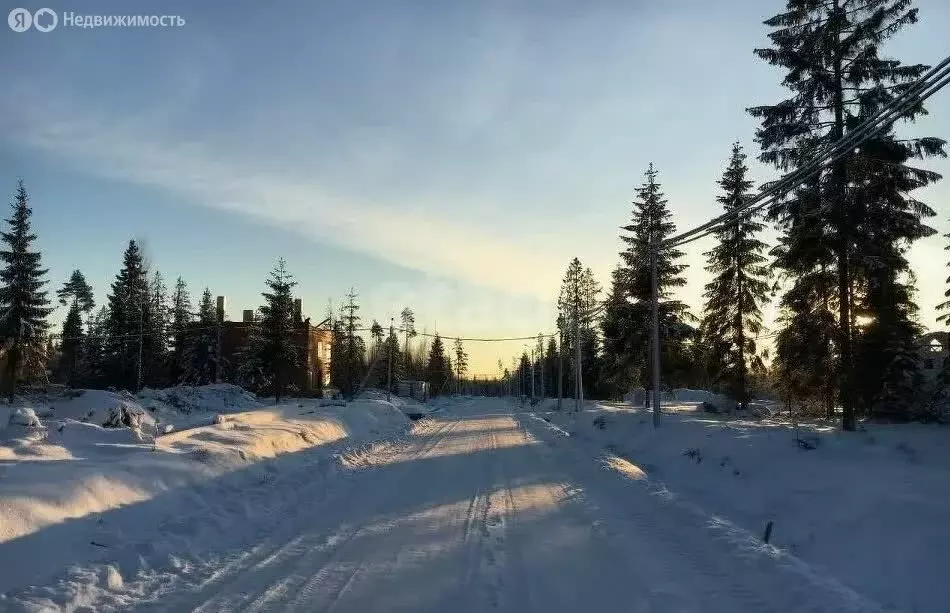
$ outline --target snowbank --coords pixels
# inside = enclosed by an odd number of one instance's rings
[[[222,414],[217,424],[193,427],[143,442],[133,428],[107,428],[97,424],[70,419],[48,420],[44,427],[6,431],[0,441],[0,501],[0,559],[9,560],[3,549],[10,543],[55,524],[151,499],[163,493],[211,479],[268,458],[350,440],[360,442],[401,432],[406,429],[410,420],[391,403],[380,400],[355,401],[344,407],[322,407],[310,400],[230,414]],[[89,409],[92,398],[115,400],[111,392],[94,393],[90,390],[57,407],[57,413],[104,415],[101,409]],[[192,403],[187,410],[207,412],[194,398],[220,398],[217,391],[180,394],[181,390],[149,392],[156,400],[167,404],[171,398],[185,398]],[[212,402],[211,409],[234,408],[233,392],[226,392],[229,404]],[[0,593],[7,588],[5,563],[0,569]],[[16,414],[29,416],[27,410]]]
[[[548,413],[543,416],[569,432],[575,441],[614,453],[641,470],[661,493],[679,497],[706,510],[712,522],[721,516],[759,535],[769,521],[774,521],[771,542],[812,563],[826,567],[833,576],[882,603],[921,613],[943,611],[950,600],[950,585],[943,579],[950,562],[950,533],[945,526],[950,514],[950,448],[947,430],[939,426],[866,424],[859,433],[846,433],[818,424],[795,425],[782,419],[744,420],[703,413],[693,404],[665,406],[662,426],[654,431],[650,412],[624,406],[603,404],[576,414]]]
[[[136,398],[143,408],[160,415],[164,414],[221,413],[241,412],[260,407],[261,403],[254,394],[232,384],[213,384],[198,387],[192,386],[179,386],[163,389],[144,389]]]

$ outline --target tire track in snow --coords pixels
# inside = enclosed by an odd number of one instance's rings
[[[279,535],[273,535],[247,553],[238,555],[224,566],[216,569],[187,593],[168,597],[172,602],[157,601],[153,603],[154,609],[168,611],[191,610],[200,613],[243,611],[263,611],[312,577],[312,569],[324,565],[330,556],[357,535],[361,526],[348,526],[329,535],[319,531],[309,533],[304,537],[300,536],[300,522],[310,521],[312,514],[318,517],[321,510],[331,508],[336,502],[346,501],[351,487],[333,490],[333,495],[328,497],[322,487],[325,483],[314,483],[307,489],[313,500],[298,500],[292,521],[285,523],[279,530]],[[403,452],[416,447],[408,459],[417,459],[428,453],[449,432],[457,426],[457,421],[446,421],[435,427],[430,427],[419,435],[421,439],[400,442]],[[310,513],[301,517],[299,510],[304,508]],[[386,447],[387,453],[394,455],[392,447]],[[396,487],[395,482],[387,490]]]
[[[302,564],[292,580],[297,590],[296,596],[279,610],[286,611],[302,610],[306,611],[323,610],[314,604],[320,594],[326,594],[330,596],[326,611],[333,610],[365,567],[365,562],[355,564],[339,564],[340,558],[344,556],[350,543],[371,532],[391,530],[399,522],[394,520],[380,525],[367,522],[351,532],[318,564]],[[443,441],[444,437],[458,428],[460,421],[456,419],[435,428],[427,426],[425,430],[426,444],[402,461],[410,462],[424,458]],[[384,505],[400,484],[392,480],[389,487],[378,495],[376,505],[377,509]],[[390,453],[387,456],[390,460],[399,453]]]

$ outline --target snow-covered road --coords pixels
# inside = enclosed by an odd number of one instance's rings
[[[818,571],[672,498],[657,494],[656,487],[605,467],[596,453],[528,414],[518,413],[502,402],[478,401],[453,407],[452,414],[419,423],[408,438],[372,446],[344,458],[346,469],[325,478],[309,479],[307,462],[298,462],[266,489],[246,496],[269,500],[269,522],[231,526],[232,536],[247,535],[239,547],[204,563],[190,563],[150,584],[142,584],[132,608],[142,611],[353,611],[429,611],[660,612],[875,611],[876,607]],[[234,505],[247,503],[236,490]]]

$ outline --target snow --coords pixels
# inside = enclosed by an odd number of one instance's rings
[[[68,609],[91,602],[97,590],[119,590],[125,578],[144,570],[137,554],[121,561],[116,572],[83,570],[83,564],[98,558],[136,534],[153,530],[182,514],[232,516],[243,508],[243,501],[234,509],[234,496],[225,502],[220,491],[240,491],[248,480],[257,486],[272,475],[270,462],[281,456],[305,454],[307,466],[330,463],[341,442],[360,442],[397,434],[407,429],[409,420],[390,403],[357,401],[344,407],[319,407],[316,401],[293,401],[230,414],[221,413],[221,423],[183,429],[144,442],[134,428],[107,428],[95,423],[60,418],[63,414],[102,418],[122,404],[141,411],[137,403],[114,393],[90,391],[56,404],[55,414],[39,427],[8,426],[0,435],[0,594],[60,578],[56,599],[34,610]],[[182,392],[181,388],[146,393],[157,403],[164,418],[174,421],[176,417],[168,408],[171,398],[214,399],[207,408],[194,401],[180,417],[248,406],[251,400],[238,387],[229,392],[218,388]],[[167,540],[159,539],[161,550],[174,549]],[[31,409],[17,410],[16,415],[34,415]],[[0,596],[0,610],[5,610],[4,596]]]
[[[448,611],[707,611],[713,613],[743,611],[943,611],[950,593],[941,580],[950,557],[944,522],[950,516],[945,431],[929,426],[868,426],[865,432],[845,435],[820,425],[802,426],[797,438],[819,441],[815,450],[800,448],[793,426],[779,419],[748,420],[696,412],[695,404],[668,406],[661,429],[653,431],[649,414],[626,406],[590,403],[579,413],[523,409],[505,400],[456,396],[420,404],[370,390],[344,406],[322,406],[319,400],[287,400],[278,405],[266,399],[209,400],[209,407],[195,400],[178,414],[167,408],[186,399],[238,393],[199,391],[148,394],[163,406],[147,412],[168,424],[200,415],[216,419],[141,443],[129,428],[105,428],[96,423],[46,419],[43,427],[14,426],[0,438],[0,611]],[[775,522],[771,545],[761,543],[764,524]],[[427,414],[411,424],[406,414]]]
[[[867,423],[856,433],[842,433],[832,424],[795,424],[778,415],[770,419],[744,419],[703,413],[692,403],[665,405],[662,426],[654,432],[650,411],[609,403],[590,403],[581,413],[544,413],[541,417],[572,434],[572,439],[608,451],[608,462],[630,464],[648,478],[653,489],[701,509],[711,517],[729,521],[761,537],[768,521],[774,521],[771,544],[827,571],[851,587],[886,605],[919,612],[942,611],[950,600],[950,586],[943,578],[950,563],[950,532],[945,528],[950,514],[950,448],[945,427],[918,424],[890,425]],[[815,450],[799,446],[798,439],[817,442]]]
[[[673,397],[679,402],[699,402],[708,401],[714,398],[717,395],[707,390],[695,390],[683,388],[679,388],[674,390],[673,391]]]
[[[8,421],[8,425],[18,425],[32,428],[35,427],[41,427],[41,422],[33,409],[26,407],[16,407],[10,414]]]

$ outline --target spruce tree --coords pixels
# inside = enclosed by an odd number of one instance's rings
[[[461,390],[461,382],[467,371],[468,365],[468,356],[464,349],[461,339],[456,338],[454,344],[455,370],[457,389],[459,393]]]
[[[384,342],[383,353],[380,361],[382,377],[382,387],[385,388],[387,378],[391,384],[389,391],[394,394],[398,392],[399,386],[399,382],[408,379],[406,362],[402,354],[398,337],[398,332],[394,331],[392,334],[388,335]],[[390,359],[391,361],[391,373],[389,370]]]
[[[4,385],[8,398],[12,401],[19,381],[45,369],[45,336],[48,325],[46,319],[51,310],[45,289],[47,269],[41,268],[41,253],[32,249],[36,235],[32,233],[30,218],[32,213],[26,188],[20,179],[12,205],[12,216],[7,220],[8,230],[0,233],[4,245],[0,249],[0,260],[3,264],[0,274],[0,339],[6,354],[6,365],[4,375]]]
[[[557,387],[557,379],[559,375],[558,353],[557,340],[553,337],[549,337],[546,346],[543,363],[544,381],[544,395],[548,397],[556,397],[558,392]]]
[[[379,322],[374,319],[370,329],[371,336],[374,342],[374,346],[378,349],[381,344],[383,340],[384,334],[383,328]]]
[[[83,346],[85,341],[84,336],[82,316],[92,310],[95,306],[92,289],[79,269],[74,270],[70,277],[56,293],[61,305],[68,306],[68,311],[62,327],[62,341],[60,347],[59,376],[67,385],[76,386],[79,380]]]
[[[296,284],[291,274],[287,271],[285,262],[281,257],[266,282],[268,290],[262,293],[266,303],[259,308],[259,318],[252,323],[245,352],[245,376],[249,377],[253,384],[261,388],[269,385],[275,397],[275,401],[279,403],[289,383],[291,371],[299,361],[299,350],[295,338],[296,327],[293,317],[293,298],[292,291]]]
[[[172,297],[169,318],[170,352],[169,367],[169,376],[172,382],[179,383],[183,380],[186,370],[185,358],[189,341],[189,333],[194,316],[192,309],[191,299],[185,281],[179,276],[176,281],[175,287]]]
[[[636,191],[631,222],[622,229],[627,233],[620,235],[625,247],[621,254],[621,267],[614,277],[618,294],[611,297],[612,308],[619,312],[609,314],[613,320],[607,324],[613,334],[618,336],[608,344],[630,348],[633,353],[628,359],[629,369],[637,373],[642,387],[649,388],[652,382],[652,361],[649,356],[652,321],[652,249],[673,235],[676,229],[665,198],[656,179],[658,173],[651,163],[645,174],[646,180]],[[684,303],[673,297],[673,291],[686,283],[684,275],[687,266],[679,263],[684,253],[676,248],[658,249],[656,266],[659,308],[662,378],[669,383],[677,383],[670,380],[687,347],[686,342],[695,330],[687,323],[693,319]]]
[[[702,324],[703,344],[710,352],[710,364],[713,380],[725,385],[727,390],[744,407],[749,398],[749,367],[763,367],[757,352],[755,337],[762,331],[761,305],[766,301],[769,290],[768,270],[763,252],[767,245],[756,237],[765,226],[748,212],[716,232],[717,245],[705,255],[708,261],[706,269],[714,278],[705,287],[705,306]],[[748,201],[753,184],[747,177],[746,156],[737,142],[733,147],[730,163],[719,183],[723,193],[717,199],[727,214],[738,210]]]
[[[445,351],[445,348],[442,340],[437,332],[431,344],[426,367],[427,379],[430,390],[430,396],[436,396],[441,394],[445,391],[449,378],[450,368]]]
[[[557,322],[565,353],[565,389],[574,389],[576,376],[578,332],[581,351],[581,360],[584,389],[593,390],[597,369],[596,364],[600,341],[599,337],[598,298],[601,289],[590,268],[584,267],[576,256],[569,264],[563,280],[558,299],[558,313]]]
[[[146,344],[147,352],[144,357],[145,361],[145,369],[144,378],[147,385],[151,387],[164,387],[168,382],[168,360],[170,319],[171,311],[164,279],[160,272],[156,270],[152,275],[152,279],[149,286],[148,329],[147,327],[148,340]]]
[[[944,296],[947,300],[937,306],[938,316],[937,321],[944,324],[948,329],[947,341],[950,342],[950,275],[945,281],[946,288]],[[950,358],[945,358],[943,364],[943,366],[937,380],[937,397],[942,398],[950,396]],[[950,251],[950,233],[944,236],[948,240],[945,250]],[[950,261],[947,266],[950,271]]]
[[[643,334],[631,334],[643,322],[639,307],[635,307],[627,297],[627,284],[624,277],[625,269],[618,265],[611,273],[611,284],[605,303],[604,313],[601,322],[601,331],[603,347],[600,385],[608,397],[617,398],[643,380],[645,366],[643,350],[634,343]],[[565,325],[560,316],[558,328],[564,343]],[[571,355],[565,353],[565,364]],[[565,386],[567,373],[565,373]]]
[[[205,385],[215,382],[217,374],[222,367],[217,351],[217,319],[216,306],[209,288],[205,288],[202,293],[196,320],[187,324],[184,328],[185,332],[183,352],[183,369],[182,378],[183,382],[195,385]]]
[[[387,349],[383,344],[384,335],[384,331],[380,323],[374,319],[370,328],[370,336],[372,340],[372,345],[369,354],[368,360],[371,370],[368,374],[368,379],[369,385],[381,389],[385,389],[387,379],[389,375],[389,355]]]
[[[943,154],[943,141],[933,138],[897,140],[891,128],[840,159],[803,189],[787,198],[771,212],[785,233],[777,262],[793,280],[792,291],[798,294],[788,305],[808,305],[805,295],[837,309],[837,327],[833,349],[818,326],[809,325],[823,351],[833,351],[839,382],[843,429],[855,429],[857,395],[854,375],[855,341],[863,340],[852,327],[858,311],[889,329],[863,338],[876,340],[862,352],[866,357],[883,350],[866,368],[880,372],[882,366],[896,379],[914,378],[907,368],[912,366],[900,358],[911,330],[902,313],[913,311],[909,303],[912,292],[896,287],[909,282],[902,256],[910,242],[930,232],[921,220],[933,212],[905,193],[939,178],[936,174],[907,166],[907,159]],[[755,107],[749,111],[763,122],[756,135],[763,151],[761,159],[786,171],[803,166],[814,151],[844,137],[867,117],[905,91],[928,67],[904,64],[879,54],[884,42],[905,26],[917,22],[917,11],[908,0],[787,0],[786,11],[766,21],[774,47],[755,51],[760,58],[787,70],[783,83],[793,94],[776,105]],[[906,112],[908,120],[924,111],[919,104]],[[786,319],[796,323],[805,314],[791,311]],[[804,261],[791,255],[797,251],[812,256]],[[879,294],[861,289],[877,285]],[[863,381],[870,379],[869,372],[859,374]],[[864,393],[865,400],[879,394]]]
[[[936,320],[950,328],[950,277],[949,275],[945,281],[946,289],[944,293],[944,296],[947,300],[936,307],[939,314]],[[950,252],[950,232],[943,237],[947,240],[947,244],[944,249]],[[948,262],[947,267],[950,272],[950,262]],[[950,366],[950,359],[946,365],[946,366]]]
[[[82,348],[84,340],[82,316],[80,310],[75,304],[71,304],[63,323],[62,332],[62,338],[59,350],[59,361],[57,371],[57,379],[72,387],[76,387]]]
[[[108,330],[109,312],[107,306],[101,306],[95,314],[89,318],[80,354],[78,381],[87,386],[104,387],[105,375],[103,368],[108,362],[106,356],[108,344]]]
[[[137,391],[146,373],[145,369],[151,352],[151,298],[147,272],[142,254],[134,238],[129,243],[123,255],[123,265],[112,284],[108,300],[107,338],[101,368],[106,384],[121,389]]]
[[[516,379],[520,396],[527,396],[530,391],[530,360],[526,351],[522,353],[516,373]]]
[[[944,296],[947,300],[942,303],[938,304],[936,308],[939,314],[937,318],[937,322],[941,322],[950,327],[950,276],[948,276],[945,281],[946,289],[944,293]],[[950,252],[950,232],[943,237],[947,240],[947,244],[943,249]],[[950,272],[950,262],[948,262],[947,267]]]
[[[409,343],[410,339],[418,335],[415,326],[415,319],[413,311],[409,307],[405,307],[400,313],[401,326],[405,340],[404,350],[405,366],[405,373],[406,377],[413,377],[411,365],[411,355]]]
[[[338,317],[332,320],[331,335],[332,335],[331,346],[331,353],[330,372],[331,386],[342,394],[348,378],[347,370],[348,356],[346,338],[346,333],[342,317]]]
[[[838,387],[839,373],[835,344],[838,334],[836,321],[837,285],[833,248],[833,237],[821,213],[821,190],[819,178],[811,179],[788,196],[783,203],[769,212],[769,217],[777,221],[782,232],[771,254],[782,279],[788,283],[788,289],[780,300],[779,331],[776,342],[776,370],[785,384],[789,399],[803,402],[805,406],[819,406],[828,418],[833,418],[835,409],[835,391]]]
[[[358,295],[352,287],[346,295],[346,301],[341,309],[341,321],[343,333],[343,351],[338,355],[342,363],[343,379],[341,383],[341,391],[348,396],[355,393],[362,378],[365,358],[365,343],[362,337],[358,334],[360,327],[359,305],[357,301]]]

